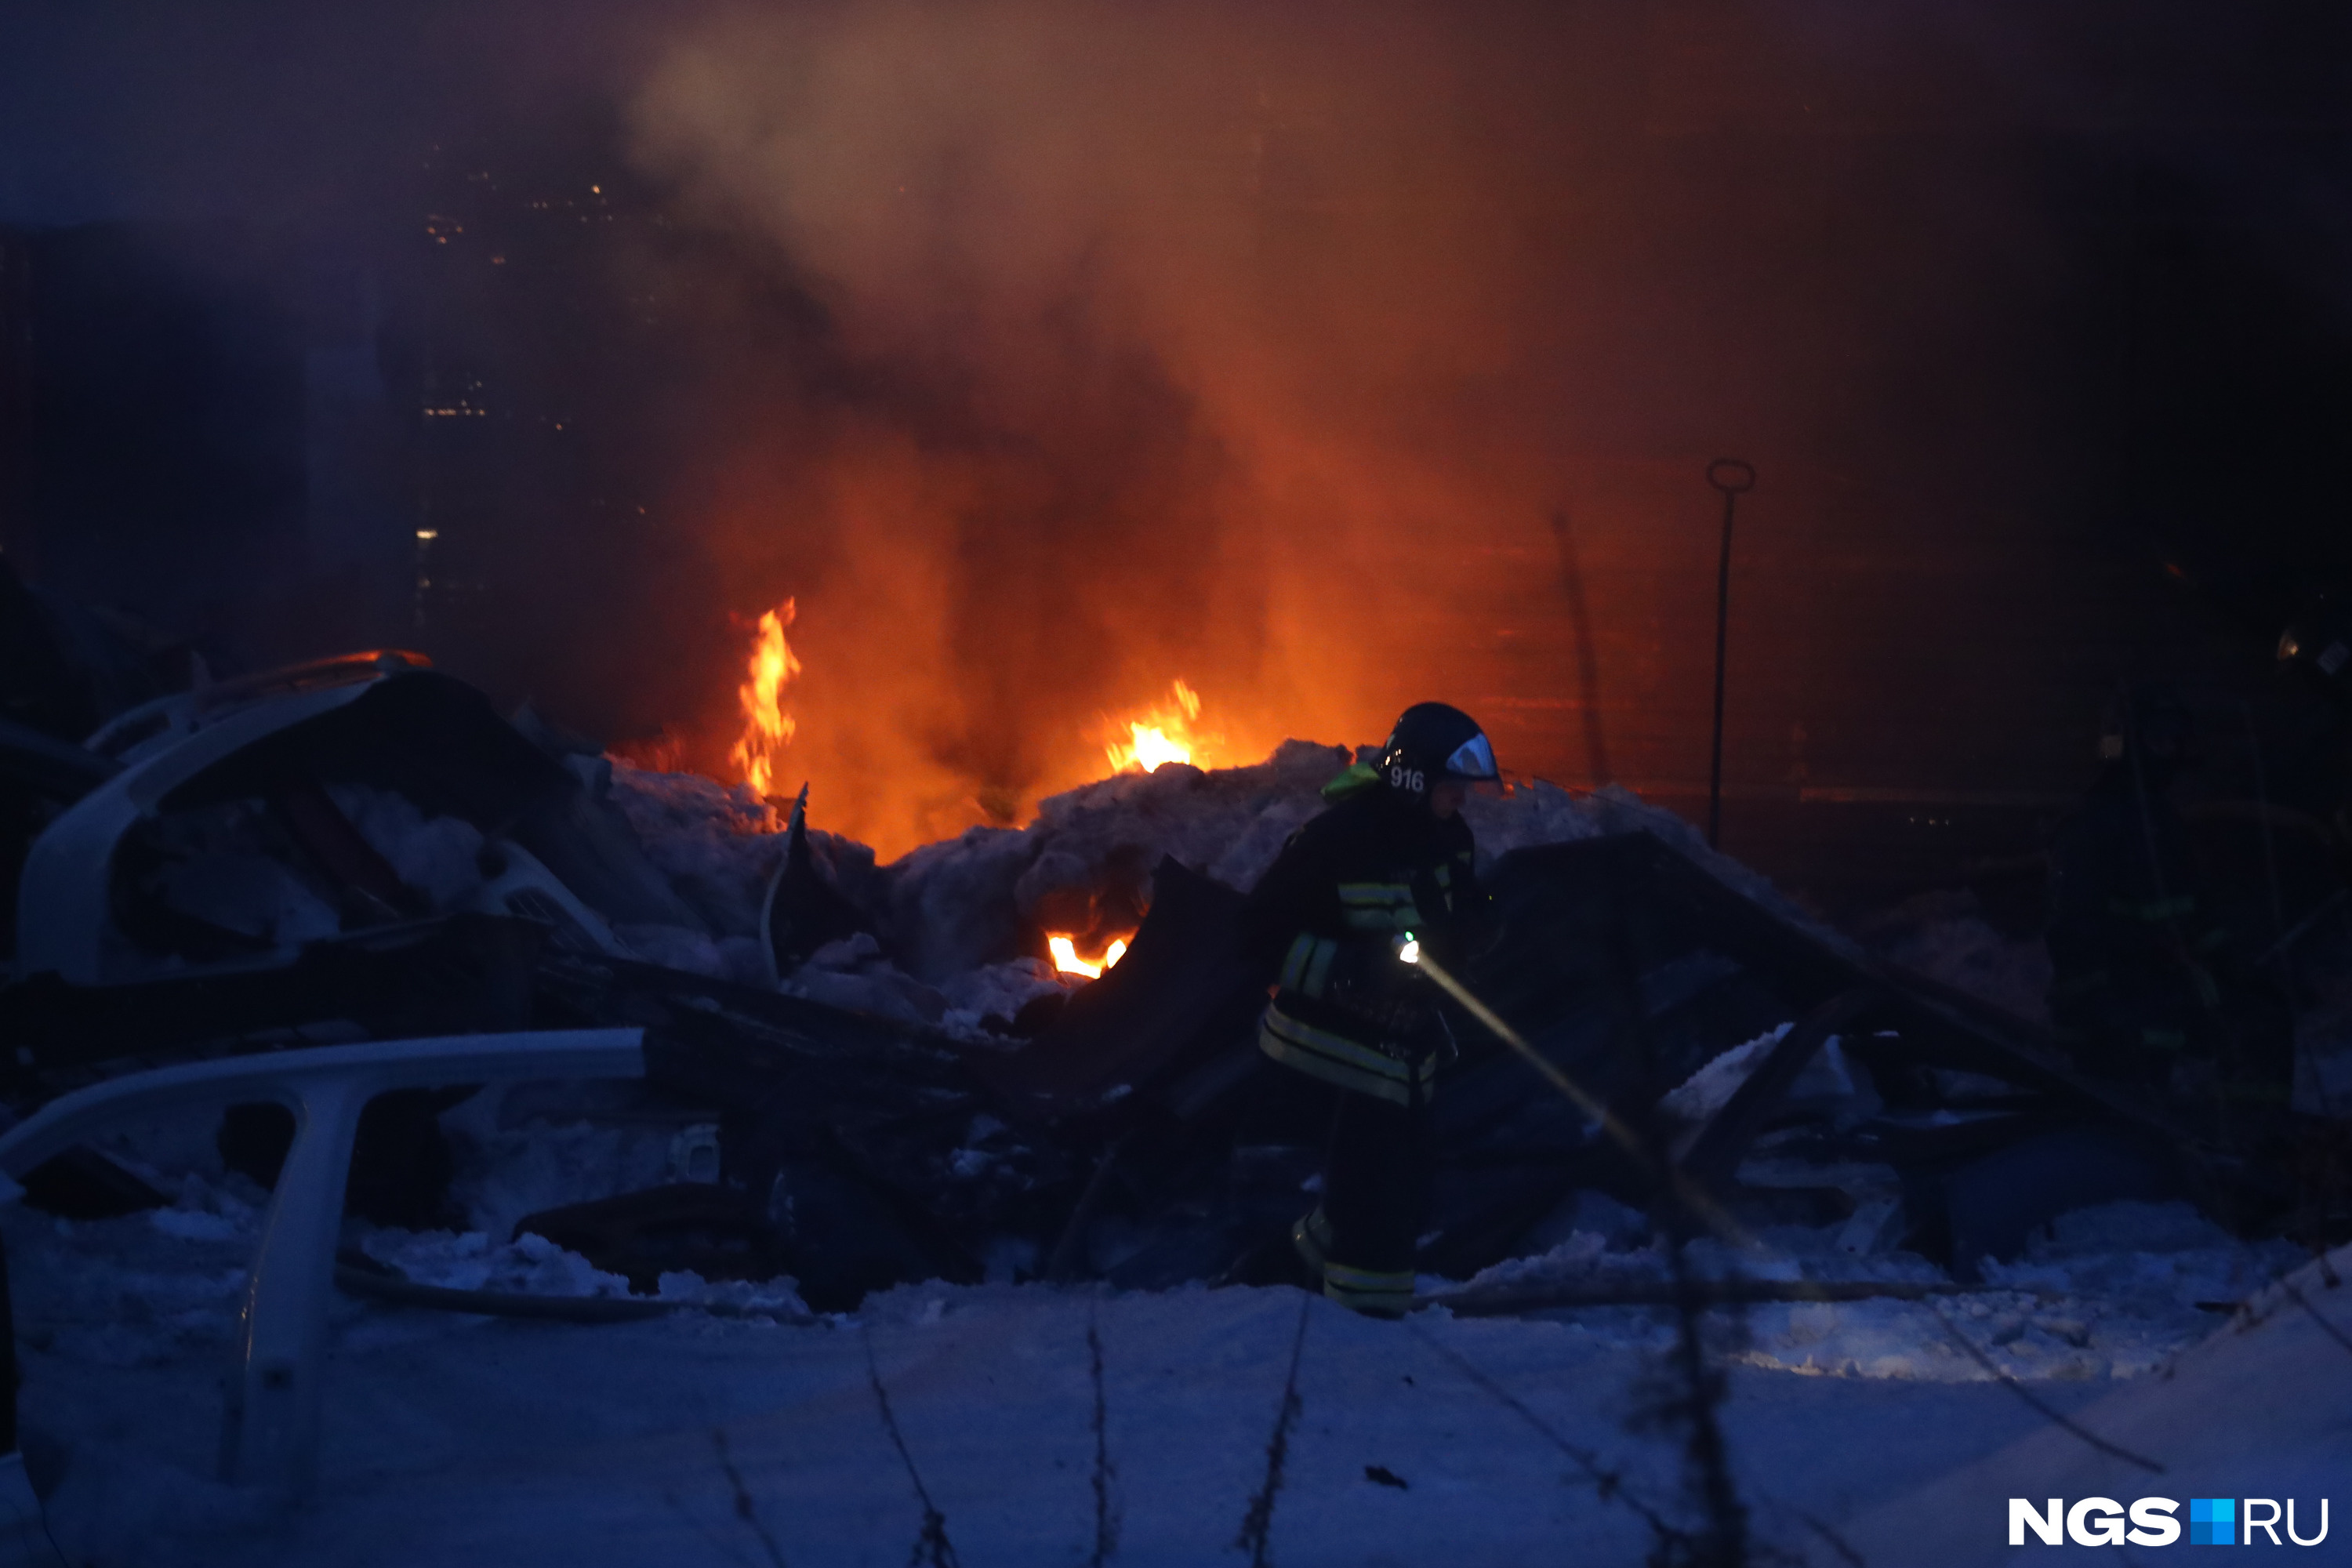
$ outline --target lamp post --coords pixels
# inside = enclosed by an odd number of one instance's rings
[[[1710,463],[1706,470],[1706,481],[1722,494],[1724,505],[1719,565],[1706,840],[1710,848],[1718,847],[1719,836],[1729,572],[1737,497],[1755,488],[1756,471],[1748,463],[1738,459],[1720,458]]]

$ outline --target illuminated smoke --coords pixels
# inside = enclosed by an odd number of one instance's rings
[[[1447,404],[1448,389],[1509,367],[1524,282],[1509,234],[1460,218],[1494,196],[1486,157],[1450,92],[1428,83],[1426,27],[1404,23],[1338,37],[1248,11],[1000,3],[881,5],[712,23],[667,52],[635,106],[640,156],[710,221],[764,233],[824,303],[862,395],[772,411],[774,423],[819,432],[817,458],[712,519],[713,549],[762,559],[803,606],[794,763],[811,777],[821,819],[893,851],[978,820],[1019,821],[1038,796],[1103,772],[1099,717],[1147,708],[1181,671],[1213,706],[1228,756],[1248,761],[1293,732],[1345,742],[1376,735],[1417,689],[1419,650],[1395,641],[1413,605],[1448,589],[1443,540],[1465,515],[1534,507],[1507,465],[1481,458]],[[789,513],[801,558],[776,562],[775,519]]]

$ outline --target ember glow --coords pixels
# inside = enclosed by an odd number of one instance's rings
[[[795,617],[795,602],[788,598],[779,607],[761,615],[753,648],[748,662],[748,678],[738,690],[744,724],[742,731],[729,755],[741,773],[743,780],[763,797],[774,792],[776,762],[795,733],[795,721],[782,705],[785,689],[803,668],[785,639],[785,629]]]
[[[1126,952],[1129,944],[1122,939],[1115,939],[1110,942],[1098,962],[1089,962],[1077,956],[1075,939],[1068,935],[1048,933],[1048,947],[1057,971],[1091,979],[1099,977],[1104,972],[1117,964]]]
[[[1202,752],[1215,738],[1197,734],[1195,727],[1202,708],[1199,695],[1180,678],[1172,684],[1172,706],[1155,707],[1140,718],[1127,720],[1128,740],[1108,744],[1105,751],[1114,773],[1136,769],[1148,773],[1169,762],[1213,765]]]

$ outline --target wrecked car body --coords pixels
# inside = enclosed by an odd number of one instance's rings
[[[281,677],[161,700],[107,726],[89,747],[121,769],[75,802],[34,841],[17,888],[19,976],[56,973],[71,985],[120,984],[217,964],[284,965],[304,945],[348,931],[462,911],[524,916],[550,925],[561,943],[614,952],[611,921],[695,927],[700,923],[645,863],[625,827],[598,811],[581,781],[496,714],[478,692],[405,655],[389,653],[303,668]],[[441,826],[430,837],[414,831],[428,816]]]

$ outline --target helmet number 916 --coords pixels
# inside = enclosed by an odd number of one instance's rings
[[[1392,766],[1389,772],[1390,782],[1393,787],[1414,794],[1423,793],[1426,787],[1424,771],[1417,769],[1407,769],[1402,766]]]

